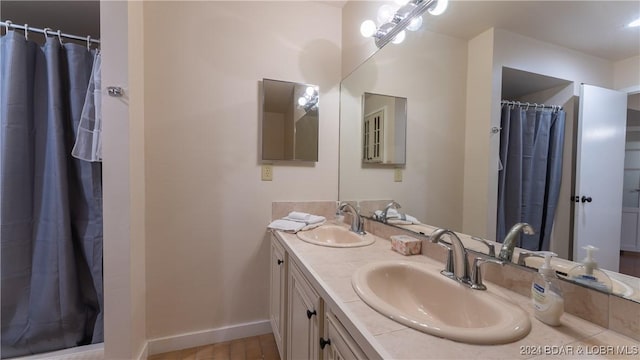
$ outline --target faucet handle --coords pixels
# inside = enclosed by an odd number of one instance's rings
[[[495,246],[487,241],[487,240],[480,238],[481,237],[472,236],[471,239],[478,241],[482,243],[487,246],[488,250],[488,255],[491,257],[495,257]]]
[[[524,250],[519,252],[517,265],[518,264],[519,265],[526,266],[526,259],[529,257],[537,257],[544,258],[544,256],[536,252],[524,251]]]
[[[451,278],[455,278],[454,269],[454,252],[452,246],[451,246],[444,242],[438,242],[437,244],[445,248],[446,252],[447,252],[445,264],[445,269],[443,269],[440,273],[446,276]]]
[[[505,263],[502,261],[497,259],[486,257],[476,257],[473,262],[472,270],[471,283],[471,288],[478,290],[486,290],[486,286],[483,283],[481,269],[481,265],[487,263],[492,263],[497,264],[503,267]]]

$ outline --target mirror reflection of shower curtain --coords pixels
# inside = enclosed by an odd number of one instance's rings
[[[103,341],[102,206],[101,164],[77,160],[71,155],[90,77],[94,54],[83,45],[67,43],[61,46],[56,37],[49,37],[42,48],[32,41],[26,41],[22,34],[11,31],[0,39],[0,213],[1,235],[1,354],[3,358],[50,351]]]
[[[551,233],[560,190],[562,171],[562,158],[564,138],[565,112],[561,110],[527,108],[523,106],[506,105],[502,106],[500,149],[500,158],[503,168],[499,173],[498,195],[497,234],[498,241],[502,242],[509,229],[515,224],[521,222],[529,223],[535,229],[536,235],[521,235],[521,247],[530,250],[549,250]]]

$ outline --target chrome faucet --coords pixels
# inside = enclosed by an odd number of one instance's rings
[[[516,247],[519,238],[519,234],[521,231],[525,234],[530,235],[534,235],[535,233],[534,229],[527,223],[516,223],[510,230],[506,236],[504,240],[498,257],[503,260],[511,262],[512,260],[514,248]]]
[[[345,208],[348,208],[352,215],[352,222],[350,230],[360,235],[366,234],[363,228],[364,226],[364,222],[362,217],[356,208],[352,205],[346,202],[342,202],[338,208],[338,213],[345,211]]]
[[[385,209],[382,211],[381,220],[383,223],[387,223],[387,218],[388,210],[391,208],[397,209],[401,208],[401,205],[395,201],[391,201],[390,203],[386,205]]]
[[[448,277],[458,281],[466,285],[471,285],[471,280],[469,274],[469,267],[467,257],[467,251],[459,237],[453,231],[446,229],[436,229],[430,234],[429,239],[432,243],[438,244],[447,248],[448,255],[445,270],[441,271],[442,274]],[[450,244],[446,242],[441,238],[445,235],[449,235],[451,242]]]

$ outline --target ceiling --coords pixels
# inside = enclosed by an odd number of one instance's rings
[[[30,26],[42,29],[48,27],[55,31],[60,30],[64,33],[76,35],[84,37],[88,35],[95,39],[100,39],[100,0],[61,1],[3,0],[0,3],[0,16],[2,20],[9,20],[14,23],[22,25],[26,23]],[[37,35],[33,40],[40,41],[43,39],[43,35]]]
[[[601,58],[616,61],[640,55],[640,27],[626,28],[627,24],[640,16],[640,0],[620,1],[507,1],[451,0],[448,11],[440,16],[426,16],[424,28],[426,29],[466,39],[470,39],[492,27],[502,28],[526,36],[572,49]],[[0,15],[3,20],[8,19],[14,22],[42,28],[47,27],[68,33],[99,38],[99,0],[69,1],[61,1],[1,0],[0,5]],[[321,1],[330,6],[343,7],[346,1],[329,1]]]
[[[604,59],[617,61],[640,55],[640,27],[628,28],[627,24],[640,17],[640,1],[503,1],[459,1],[453,0],[444,14],[440,16],[425,16],[425,29],[465,39],[470,39],[492,27],[508,30],[522,35],[558,45]]]

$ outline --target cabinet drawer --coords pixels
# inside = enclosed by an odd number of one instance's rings
[[[323,359],[328,360],[365,360],[368,358],[340,322],[330,310],[327,310],[325,314],[324,335],[320,342],[320,346],[323,347]]]

